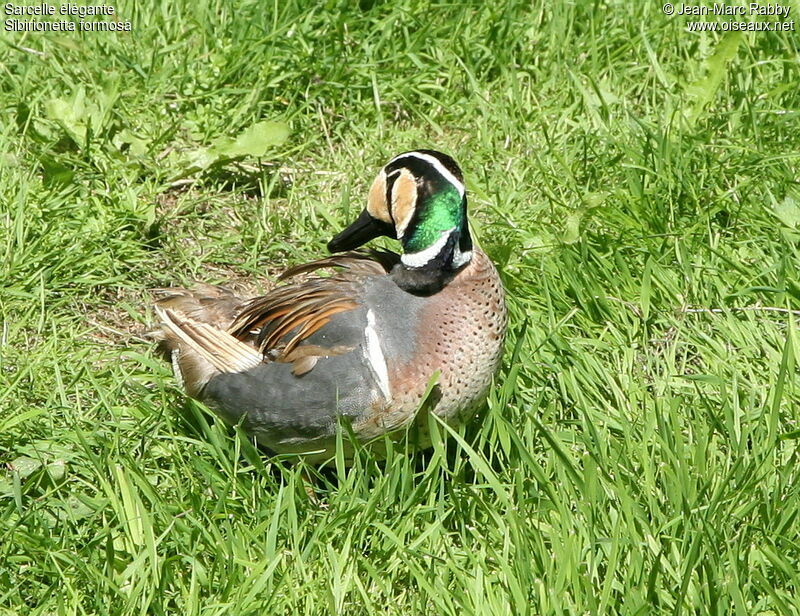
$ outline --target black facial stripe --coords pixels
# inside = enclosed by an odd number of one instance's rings
[[[400,169],[396,169],[386,173],[386,192],[385,197],[387,206],[388,214],[392,222],[392,226],[396,226],[392,210],[392,190],[395,182],[400,176]]]
[[[473,245],[472,241],[471,236],[467,228],[465,226],[465,232],[460,235],[459,242],[459,248],[462,253],[465,253],[473,249]],[[467,217],[467,197],[465,193],[462,202],[462,210],[465,222]]]
[[[451,266],[454,254],[456,242],[459,242],[460,236],[459,230],[450,233],[445,245],[435,258],[428,262],[424,267],[440,270],[449,269]]]

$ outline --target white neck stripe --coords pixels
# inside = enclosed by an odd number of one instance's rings
[[[401,257],[401,262],[408,267],[415,268],[422,267],[437,256],[447,243],[450,233],[456,228],[454,227],[442,233],[440,237],[434,244],[423,250],[411,253],[404,253]]]
[[[390,164],[405,157],[411,157],[426,161],[433,166],[436,170],[441,175],[456,188],[462,198],[465,192],[465,185],[459,180],[442,164],[440,160],[433,156],[419,152],[413,151],[402,154],[392,159],[388,164]]]
[[[434,244],[423,250],[412,253],[404,253],[401,257],[401,261],[406,267],[413,268],[419,268],[423,267],[432,260],[435,259],[445,246],[451,234],[455,231],[456,226],[446,231],[442,232],[441,236]],[[457,269],[469,261],[472,256],[472,250],[468,251],[462,252],[457,244],[454,248],[452,263],[453,267]]]

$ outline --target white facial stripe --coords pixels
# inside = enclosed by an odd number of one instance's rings
[[[365,338],[366,342],[365,355],[377,379],[380,389],[386,400],[391,399],[391,393],[387,366],[375,326],[375,315],[372,310],[368,310],[367,315],[367,325],[365,329]]]
[[[453,175],[436,157],[420,152],[410,152],[397,156],[388,163],[390,164],[404,157],[411,157],[423,160],[429,163],[449,182],[454,185],[459,193],[459,195],[463,197],[465,190],[464,184]]]

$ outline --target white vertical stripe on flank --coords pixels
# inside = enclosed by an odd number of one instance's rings
[[[366,345],[365,354],[377,378],[379,387],[384,396],[387,400],[391,398],[391,392],[386,361],[382,350],[377,332],[375,328],[375,313],[370,309],[367,313],[367,326],[365,330]]]

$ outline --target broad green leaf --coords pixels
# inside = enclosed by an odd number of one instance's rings
[[[220,164],[243,158],[257,158],[265,156],[271,149],[285,142],[289,135],[289,127],[282,122],[264,121],[253,125],[246,129],[234,139],[222,138],[213,142],[210,146],[194,150],[188,154],[178,177],[184,177],[200,171],[204,171],[213,165]]]
[[[564,243],[570,244],[575,243],[580,239],[580,223],[583,217],[584,210],[578,210],[570,213],[566,218],[564,231],[562,239]]]
[[[115,103],[118,95],[116,88],[113,84],[96,93],[94,100],[87,97],[84,87],[77,88],[71,97],[59,97],[48,100],[44,104],[46,115],[61,126],[73,142],[80,147],[84,146],[92,135],[100,134],[106,129],[111,109]]]
[[[706,108],[713,100],[724,78],[729,64],[735,57],[740,43],[743,37],[742,33],[737,31],[725,34],[720,40],[713,54],[702,63],[703,76],[687,86],[686,93],[693,102],[690,108],[684,111],[684,116],[689,127],[693,127]]]
[[[139,137],[129,130],[128,129],[124,129],[114,136],[113,141],[114,145],[119,149],[121,149],[127,145],[129,153],[135,156],[143,156],[147,151],[149,143],[148,141]]]
[[[10,463],[11,470],[17,474],[22,480],[26,479],[35,472],[42,466],[42,462],[28,456],[20,456]]]
[[[791,196],[787,196],[782,202],[774,205],[773,212],[776,217],[787,227],[794,229],[800,229],[800,203]]]
[[[249,157],[256,158],[265,156],[270,149],[285,142],[289,135],[289,128],[285,123],[265,121],[253,125],[246,129],[235,140],[221,140],[212,145],[211,150],[217,152],[219,157],[230,158]]]

